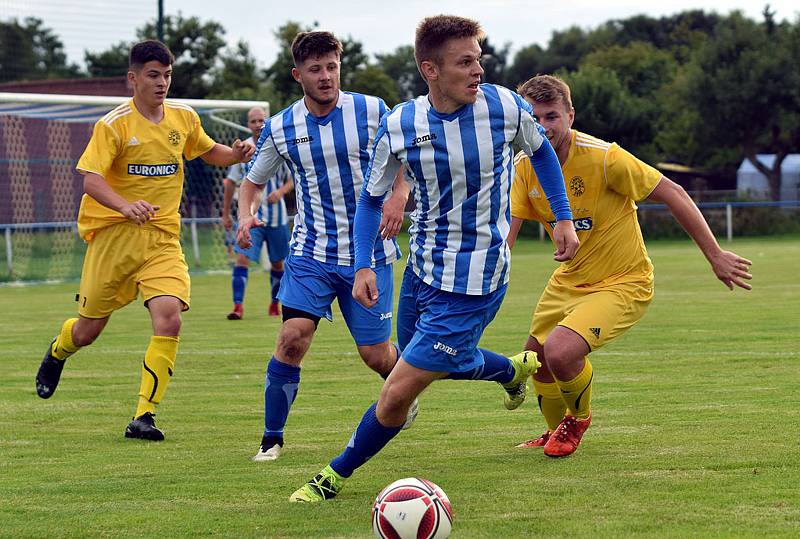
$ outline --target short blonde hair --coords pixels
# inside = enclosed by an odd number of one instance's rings
[[[463,17],[447,15],[439,15],[425,18],[421,21],[416,30],[414,50],[415,60],[419,69],[423,61],[431,60],[437,64],[441,62],[441,49],[448,40],[469,37],[474,37],[480,42],[486,35],[477,21]]]
[[[573,106],[571,99],[571,94],[569,86],[559,77],[551,75],[538,75],[519,85],[516,92],[524,98],[528,98],[535,102],[548,104],[561,101],[567,111],[571,110]]]

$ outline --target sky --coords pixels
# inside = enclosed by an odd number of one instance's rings
[[[661,1],[623,0],[553,0],[549,3],[519,0],[419,0],[388,1],[376,0],[230,2],[222,0],[163,0],[165,14],[181,14],[220,22],[226,30],[226,39],[231,45],[244,38],[262,67],[270,65],[277,55],[279,46],[273,35],[274,30],[290,19],[308,25],[318,22],[320,29],[329,30],[340,36],[351,36],[362,43],[368,54],[390,52],[400,45],[413,44],[415,26],[423,17],[442,13],[466,16],[479,20],[495,46],[511,42],[511,55],[521,47],[534,43],[546,46],[553,31],[576,25],[586,29],[593,28],[610,19],[620,19],[639,14],[659,17],[690,9],[701,9],[725,14],[737,8],[752,18],[760,19],[766,0],[671,0]],[[59,36],[65,46],[69,61],[83,65],[83,50],[99,52],[120,41],[135,40],[135,30],[157,15],[157,0],[0,0],[0,18],[37,16]],[[795,0],[768,0],[778,19],[796,19],[800,14],[800,4]]]

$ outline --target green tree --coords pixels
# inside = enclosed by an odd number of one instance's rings
[[[663,85],[671,82],[677,72],[677,64],[674,58],[669,52],[658,49],[650,43],[635,41],[625,46],[615,45],[605,48],[596,50],[586,55],[582,61],[582,65],[592,65],[610,70],[616,73],[619,79],[630,93],[637,96],[648,96],[654,93]]]
[[[0,82],[57,78],[68,78],[80,76],[79,68],[73,64],[68,65],[61,40],[50,29],[45,27],[42,19],[27,17],[20,23],[16,18],[6,22],[0,21]]]
[[[501,84],[505,84],[506,72],[508,61],[508,56],[511,44],[507,42],[502,47],[498,48],[491,43],[488,35],[481,43],[482,54],[481,65],[484,70],[482,81],[489,83]]]
[[[173,53],[176,59],[173,69],[173,76],[171,94],[176,97],[185,98],[204,98],[209,94],[213,82],[211,74],[219,57],[220,51],[225,45],[224,36],[226,32],[221,24],[213,21],[203,22],[197,17],[184,18],[180,13],[176,16],[167,16],[164,20],[164,41]],[[156,23],[150,22],[137,32],[139,39],[156,39]]]
[[[84,58],[87,65],[87,69],[89,76],[96,77],[103,77],[124,75],[128,72],[129,51],[132,44],[123,41],[102,52],[96,53],[92,53],[88,51],[84,51]]]
[[[350,78],[350,82],[346,89],[350,91],[366,94],[373,95],[380,97],[391,107],[400,101],[397,85],[393,79],[388,75],[378,65],[367,65],[367,66],[355,72]]]
[[[797,61],[800,50],[800,18],[793,23],[775,23],[769,10],[765,9],[765,20],[760,23],[747,18],[740,12],[734,12],[718,24],[714,35],[696,55],[688,83],[686,105],[695,109],[700,120],[695,127],[696,136],[712,155],[712,163],[733,168],[743,155],[768,178],[771,196],[775,201],[779,198],[782,179],[781,165],[787,154],[800,148],[800,66]],[[774,153],[776,157],[771,169],[756,159],[757,153]]]
[[[423,95],[427,93],[427,86],[418,69],[414,55],[414,48],[411,44],[397,47],[392,53],[376,54],[375,56],[377,63],[383,70],[395,83],[399,99],[403,101],[412,99],[419,95]]]
[[[210,95],[222,98],[236,94],[248,89],[254,92],[258,91],[263,82],[259,76],[257,61],[251,52],[247,42],[240,40],[235,47],[225,50],[219,59],[219,65],[213,70],[213,81],[210,91]]]

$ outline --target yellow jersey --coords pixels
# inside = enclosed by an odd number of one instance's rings
[[[92,136],[76,167],[82,173],[95,173],[103,177],[113,190],[128,201],[144,200],[151,204],[161,206],[149,224],[177,236],[181,233],[179,208],[182,196],[184,176],[183,157],[191,160],[211,150],[215,143],[203,130],[198,114],[189,106],[169,100],[163,104],[164,118],[157,124],[141,116],[132,99],[108,113],[95,124]],[[78,217],[78,232],[88,242],[97,230],[127,220],[122,214],[104,206],[85,193],[81,201]]]
[[[646,250],[637,218],[635,201],[647,198],[663,176],[659,171],[641,161],[614,143],[608,143],[572,129],[570,150],[562,169],[580,247],[573,260],[562,263],[553,275],[553,279],[568,286],[583,287],[598,287],[621,282],[652,282],[653,267]],[[529,159],[521,153],[515,158],[516,172],[511,191],[511,213],[513,217],[542,222],[551,238],[555,219]]]

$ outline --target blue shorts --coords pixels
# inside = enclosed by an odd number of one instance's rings
[[[388,340],[391,334],[393,295],[393,274],[391,264],[374,268],[379,295],[378,303],[370,309],[365,308],[352,297],[352,289],[354,281],[354,267],[323,263],[310,257],[291,255],[286,260],[284,276],[281,281],[278,297],[284,306],[300,310],[332,321],[331,303],[336,298],[346,323],[357,345],[364,346],[379,344]]]
[[[236,244],[234,248],[234,252],[246,255],[248,259],[257,262],[260,260],[262,245],[266,243],[267,247],[268,258],[272,262],[276,262],[284,260],[288,256],[289,250],[289,230],[287,225],[283,225],[276,227],[254,227],[250,229],[251,240],[252,244],[250,248],[246,249],[242,249]]]
[[[508,285],[502,286],[488,295],[471,295],[442,291],[423,282],[408,266],[401,285],[397,317],[397,328],[398,344],[402,352],[402,357],[410,364],[421,369],[438,372],[462,372],[476,368],[484,362],[483,355],[478,349],[478,344],[485,329],[494,318],[502,303]]]

